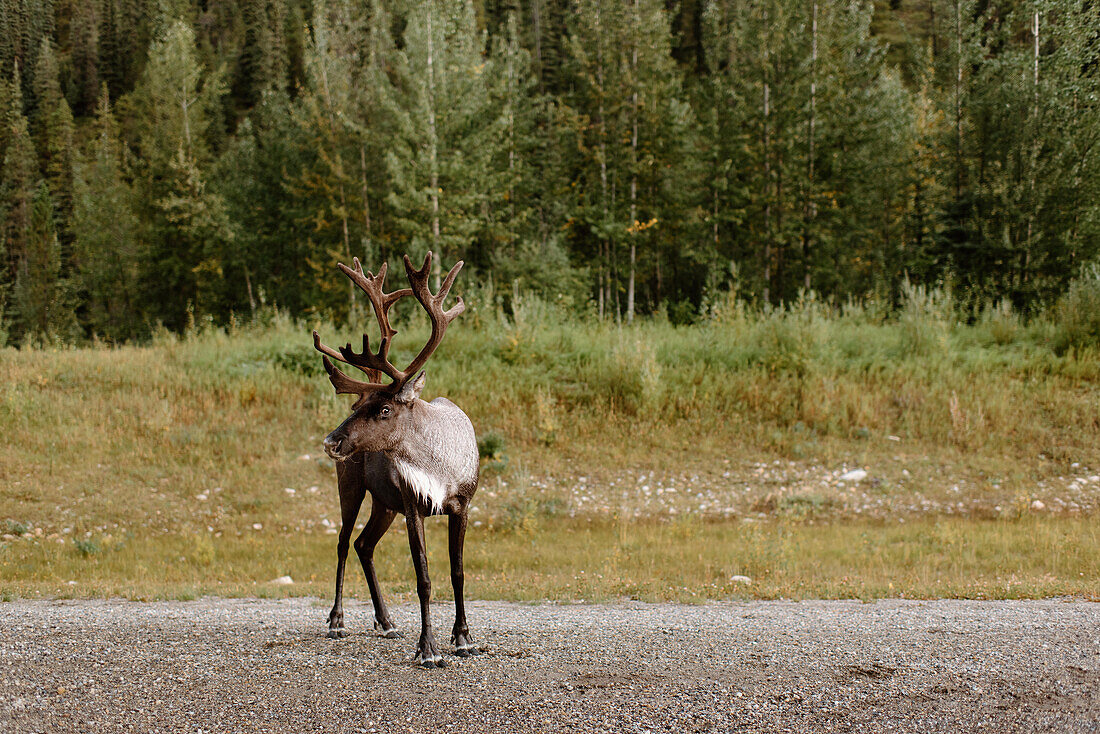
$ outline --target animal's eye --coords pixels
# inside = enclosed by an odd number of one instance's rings
[[[392,411],[390,406],[386,405],[381,408],[380,412],[380,416],[384,418],[389,417]]]

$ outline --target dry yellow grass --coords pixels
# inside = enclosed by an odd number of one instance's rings
[[[595,601],[626,597],[650,601],[767,598],[1027,598],[1070,595],[1100,600],[1100,528],[1094,521],[1028,517],[1018,521],[979,521],[971,519],[926,519],[898,524],[856,521],[815,525],[777,521],[753,522],[590,520],[542,518],[521,529],[471,531],[466,554],[466,593],[473,598],[522,600],[551,599]],[[216,538],[205,532],[164,534],[139,531],[99,536],[83,543],[20,540],[0,555],[0,595],[4,598],[44,596],[76,597],[191,598],[207,594],[225,596],[315,596],[331,599],[336,539],[331,535],[263,533]],[[414,579],[403,529],[398,526],[382,541],[377,556],[378,572],[387,595],[409,599],[414,594]],[[444,522],[432,519],[428,525],[429,557],[436,598],[450,598]],[[367,588],[352,558],[347,594],[367,599]],[[269,583],[284,574],[295,580],[290,587]],[[732,579],[747,575],[750,583]]]

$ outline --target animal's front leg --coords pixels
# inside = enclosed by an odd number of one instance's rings
[[[464,507],[462,513],[449,516],[449,548],[452,584],[455,602],[455,620],[451,640],[455,647],[455,655],[461,657],[477,654],[478,650],[471,642],[467,625],[464,607],[464,588],[463,555],[464,538],[467,522],[466,511]]]
[[[415,662],[427,668],[442,667],[446,664],[439,652],[435,642],[430,619],[430,603],[431,585],[428,573],[424,536],[423,520],[417,510],[414,499],[406,498],[406,521],[412,558],[417,578],[417,591],[420,603],[422,624]]]
[[[341,525],[338,542],[338,560],[335,587],[334,605],[328,618],[329,626],[327,637],[332,638],[341,638],[347,636],[344,624],[342,601],[345,564],[349,548],[349,543],[365,494],[355,470],[359,465],[353,462],[341,462],[337,464],[338,483],[341,507]]]
[[[346,636],[342,603],[342,593],[346,558],[348,553],[349,539],[354,525],[344,525],[341,529],[338,544],[338,560],[335,587],[334,605],[330,613],[328,620],[329,627],[327,637],[332,638],[341,638]]]

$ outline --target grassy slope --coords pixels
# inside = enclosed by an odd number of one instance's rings
[[[495,312],[471,308],[430,367],[429,393],[446,394],[468,410],[480,434],[497,433],[500,446],[485,466],[471,543],[472,595],[503,598],[640,596],[644,598],[692,598],[734,595],[788,596],[1097,594],[1098,536],[1089,518],[1100,490],[1088,480],[1100,465],[1100,361],[1094,353],[1057,356],[1048,347],[1045,326],[1024,328],[1010,316],[994,314],[969,327],[954,325],[918,304],[889,324],[860,311],[829,318],[812,302],[783,314],[752,317],[733,307],[711,325],[679,329],[656,321],[630,329],[564,322],[541,304],[528,304],[503,325]],[[277,592],[327,594],[338,515],[331,464],[318,454],[319,439],[345,415],[347,401],[332,397],[309,344],[307,327],[277,319],[265,326],[225,333],[211,331],[140,348],[0,352],[0,433],[0,520],[10,522],[0,553],[0,593],[168,595],[265,592],[264,581],[288,572],[300,582]],[[404,543],[387,537],[380,562],[391,586],[409,589]],[[869,479],[857,486],[836,481],[837,474],[852,466],[868,467]],[[416,345],[424,325],[404,327],[395,350]],[[744,573],[755,579],[749,588],[730,583],[729,575]],[[1029,509],[1036,498],[1045,505],[1038,518]]]

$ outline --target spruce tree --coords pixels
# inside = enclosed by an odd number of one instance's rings
[[[358,43],[366,34],[364,19],[347,0],[316,3],[312,26],[313,35],[305,50],[304,62],[306,82],[295,111],[296,137],[303,149],[303,166],[288,183],[294,194],[302,203],[302,215],[311,230],[307,241],[308,255],[322,298],[322,307],[354,311],[358,302],[354,284],[336,284],[323,275],[337,259],[347,261],[361,254],[369,260],[372,254],[359,251],[365,222],[365,207],[360,203],[361,177],[360,150],[354,126],[361,125],[357,74],[362,59]]]
[[[13,304],[16,323],[24,341],[39,342],[72,336],[75,323],[66,283],[61,279],[61,251],[54,225],[53,204],[48,186],[40,180],[33,196],[25,253],[18,266],[13,292]]]
[[[74,4],[70,26],[70,40],[69,59],[70,79],[69,88],[74,110],[77,116],[87,116],[95,113],[99,88],[99,21],[97,16],[100,11],[99,3],[89,2],[79,2]]]
[[[418,0],[409,10],[404,34],[405,76],[393,90],[393,107],[397,111],[395,137],[385,159],[393,188],[387,201],[396,213],[397,225],[411,252],[436,251],[433,278],[438,282],[440,262],[468,256],[485,263],[491,244],[489,210],[500,206],[507,190],[492,180],[492,161],[497,160],[502,143],[498,131],[499,109],[494,109],[489,91],[491,82],[485,55],[485,37],[478,31],[472,2],[442,3],[437,0]]]
[[[7,289],[14,283],[19,266],[28,253],[32,218],[33,202],[40,178],[38,162],[27,121],[22,112],[18,64],[16,64],[5,122],[7,142],[0,179],[0,238],[6,258],[0,269],[0,288]]]
[[[205,184],[206,168],[212,164],[210,137],[218,134],[215,125],[224,91],[219,71],[205,71],[197,60],[193,30],[182,20],[164,19],[150,50],[143,77],[131,100],[135,112],[139,150],[143,164],[139,171],[142,195],[140,209],[146,224],[150,251],[146,257],[145,288],[158,294],[152,315],[172,327],[182,327],[187,321],[189,308],[204,316],[218,312],[224,286],[221,262],[232,235],[221,198]]]
[[[688,172],[693,170],[694,117],[684,98],[680,74],[671,53],[668,17],[662,3],[644,0],[623,4],[607,4],[595,0],[580,2],[571,32],[569,73],[573,93],[565,97],[580,128],[574,132],[581,154],[577,162],[576,210],[587,231],[578,234],[583,246],[581,257],[599,264],[597,300],[601,314],[606,310],[631,321],[637,309],[639,281],[645,280],[650,309],[662,298],[663,261],[682,252],[673,243],[685,233],[679,231],[693,208],[693,189]]]
[[[90,142],[84,164],[78,166],[74,189],[73,235],[77,285],[84,305],[82,322],[92,334],[115,342],[138,336],[145,325],[142,294],[140,290],[141,256],[140,225],[134,210],[133,193],[124,178],[124,155],[117,124],[109,104],[107,89],[104,84],[97,105],[94,136]]]
[[[232,88],[233,97],[240,107],[247,109],[257,104],[264,91],[281,91],[286,89],[288,68],[286,36],[286,0],[243,0],[241,10],[244,34],[242,46],[238,55]]]
[[[51,43],[45,42],[41,45],[35,76],[35,96],[37,104],[32,124],[36,147],[42,164],[41,170],[50,188],[54,202],[62,241],[67,242],[66,231],[72,208],[73,168],[74,146],[73,142],[74,126],[72,114],[60,87],[56,58]]]

